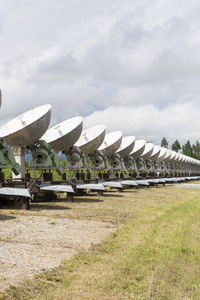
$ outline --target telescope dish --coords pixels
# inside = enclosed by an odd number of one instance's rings
[[[167,152],[167,149],[163,147],[161,147],[161,150],[157,159],[159,161],[157,162],[162,162],[166,156]]]
[[[189,163],[190,157],[189,157],[185,155],[184,156],[184,163],[185,165],[189,165]]]
[[[172,151],[168,149],[165,148],[167,151],[165,156],[163,160],[164,162],[168,163],[170,160],[172,153]]]
[[[106,129],[105,125],[98,125],[87,129],[83,131],[80,137],[76,143],[75,142],[75,146],[79,147],[85,155],[90,154],[96,151],[102,143],[104,139],[105,135],[105,131]]]
[[[43,139],[52,147],[57,151],[62,151],[68,149],[74,145],[76,143],[80,136],[82,131],[83,121],[82,117],[76,117],[72,118],[62,122],[47,130],[41,139]]]
[[[154,146],[154,144],[152,143],[146,143],[144,151],[141,156],[141,158],[143,158],[145,160],[149,159],[151,156],[153,152]]]
[[[30,110],[20,115],[7,123],[0,128],[0,135],[9,145],[14,146],[25,146],[29,145],[38,141],[41,137],[46,131],[49,125],[51,117],[51,105],[44,105]]]
[[[134,147],[130,154],[135,160],[141,157],[142,153],[143,153],[145,148],[146,142],[145,140],[136,140],[134,146]]]
[[[182,157],[181,162],[184,163],[185,163],[185,162],[187,158],[185,155],[181,154],[179,155]]]
[[[120,155],[121,158],[124,158],[128,156],[133,149],[135,142],[135,136],[126,136],[128,137],[123,137],[122,140],[121,144],[119,148],[116,153]]]
[[[175,151],[171,151],[170,163],[175,163],[176,162],[176,158],[177,154]]]
[[[153,151],[150,157],[150,158],[152,161],[156,161],[160,154],[161,148],[160,146],[156,145],[155,147],[154,145]]]
[[[180,154],[176,152],[175,159],[175,163],[179,163],[180,159]]]
[[[120,147],[122,140],[122,132],[120,131],[114,131],[116,132],[112,132],[105,135],[105,138],[103,142],[98,149],[98,150],[102,151],[105,156],[108,157],[112,156],[118,149]]]
[[[177,152],[176,158],[176,162],[179,163],[182,161],[182,157],[180,153]]]

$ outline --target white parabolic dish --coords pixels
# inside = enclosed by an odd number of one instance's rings
[[[63,151],[70,148],[71,147],[76,143],[80,136],[82,131],[83,122],[83,118],[79,116],[80,117],[74,117],[62,122],[51,128],[47,130],[45,134],[40,138],[43,139],[49,144],[57,151]]]
[[[167,151],[165,156],[163,160],[164,162],[168,163],[169,162],[172,155],[172,151],[168,149],[166,149]]]
[[[167,153],[167,149],[163,147],[161,147],[161,150],[157,159],[160,163],[161,162],[164,161],[164,157],[165,158]]]
[[[25,146],[29,145],[38,141],[48,128],[50,122],[51,116],[51,105],[44,105],[30,110],[25,113],[20,115],[7,123],[0,128],[0,136],[4,138],[7,143],[13,146]]]
[[[140,158],[140,157],[144,151],[146,143],[146,141],[144,140],[136,140],[134,146],[134,147],[130,154],[135,160],[139,158]]]
[[[119,148],[116,153],[117,153],[122,157],[120,158],[124,158],[128,156],[129,154],[133,149],[135,142],[135,136],[127,136],[122,138],[122,142]]]
[[[144,151],[142,155],[141,154],[141,158],[143,158],[145,160],[149,159],[151,156],[153,152],[154,146],[154,144],[152,143],[146,143]]]
[[[150,158],[152,161],[156,161],[159,156],[161,149],[161,147],[157,145],[155,146],[154,146],[152,154],[151,154]]]
[[[170,161],[168,162],[172,163],[176,163],[177,159],[176,160],[177,154],[175,151],[171,151],[171,154]]]
[[[99,150],[103,152],[106,157],[110,157],[111,156],[117,151],[121,144],[122,140],[122,132],[120,131],[116,131],[109,133],[105,135],[105,138],[103,142],[98,149]]]
[[[98,125],[87,129],[83,131],[80,137],[76,143],[75,142],[75,146],[77,146],[82,150],[85,155],[93,153],[97,150],[102,143],[105,137],[105,132],[106,128],[105,125]]]

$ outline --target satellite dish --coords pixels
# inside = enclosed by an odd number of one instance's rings
[[[161,150],[157,159],[160,163],[161,162],[164,161],[164,157],[165,158],[167,153],[167,149],[163,147],[161,147]]]
[[[156,161],[160,154],[161,148],[160,146],[156,145],[155,147],[154,145],[153,151],[150,157],[150,158],[152,161]]]
[[[111,156],[117,151],[121,144],[122,140],[122,132],[120,131],[114,131],[116,132],[112,132],[105,135],[105,138],[103,142],[99,148],[97,149],[103,152],[106,157],[110,157]]]
[[[175,163],[179,163],[180,159],[180,154],[176,152],[175,161]]]
[[[180,163],[182,161],[182,157],[180,153],[177,152],[176,157],[176,163]]]
[[[175,151],[171,151],[170,163],[175,163],[176,162],[176,158],[177,154]]]
[[[7,123],[0,128],[0,135],[9,145],[14,146],[25,146],[29,145],[38,141],[41,137],[46,131],[49,125],[51,117],[51,105],[44,105],[30,110],[25,113],[20,115]]]
[[[105,135],[105,131],[106,129],[105,125],[98,125],[87,129],[83,131],[80,137],[74,146],[76,146],[80,148],[83,152],[85,155],[90,154],[96,151],[102,143],[104,139]]]
[[[187,165],[188,160],[188,156],[182,154],[183,156],[183,161],[184,165]]]
[[[144,151],[140,157],[144,159],[145,160],[146,160],[150,158],[153,152],[154,146],[154,144],[152,143],[146,143]]]
[[[181,154],[180,153],[181,159],[181,163],[185,163],[185,162],[187,158],[185,155]]]
[[[68,149],[74,145],[76,143],[80,136],[82,131],[83,121],[82,117],[76,117],[72,118],[62,122],[47,130],[43,136],[40,138],[43,139],[51,146],[57,151],[62,151]]]
[[[128,137],[123,137],[122,140],[121,144],[119,148],[116,153],[120,155],[121,158],[124,158],[128,156],[133,149],[135,142],[135,136],[126,136]]]
[[[0,108],[1,106],[2,100],[2,96],[1,87],[0,89]]]
[[[145,148],[146,142],[145,140],[136,140],[134,146],[134,147],[130,154],[134,159],[137,159],[141,157],[142,153],[143,153]]]
[[[168,163],[170,160],[172,153],[172,151],[168,149],[165,148],[167,151],[165,156],[163,160],[164,162]]]

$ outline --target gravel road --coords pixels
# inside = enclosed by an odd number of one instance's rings
[[[21,284],[25,280],[33,277],[33,275],[42,271],[59,266],[59,265],[63,259],[68,259],[81,250],[88,250],[93,243],[98,243],[104,238],[114,231],[115,227],[111,224],[103,222],[86,220],[73,220],[43,216],[23,215],[3,215],[0,211],[0,289],[2,290],[6,288],[10,285],[14,285]]]

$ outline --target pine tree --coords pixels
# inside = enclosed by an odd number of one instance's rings
[[[164,136],[161,142],[161,147],[168,148],[169,143]]]

